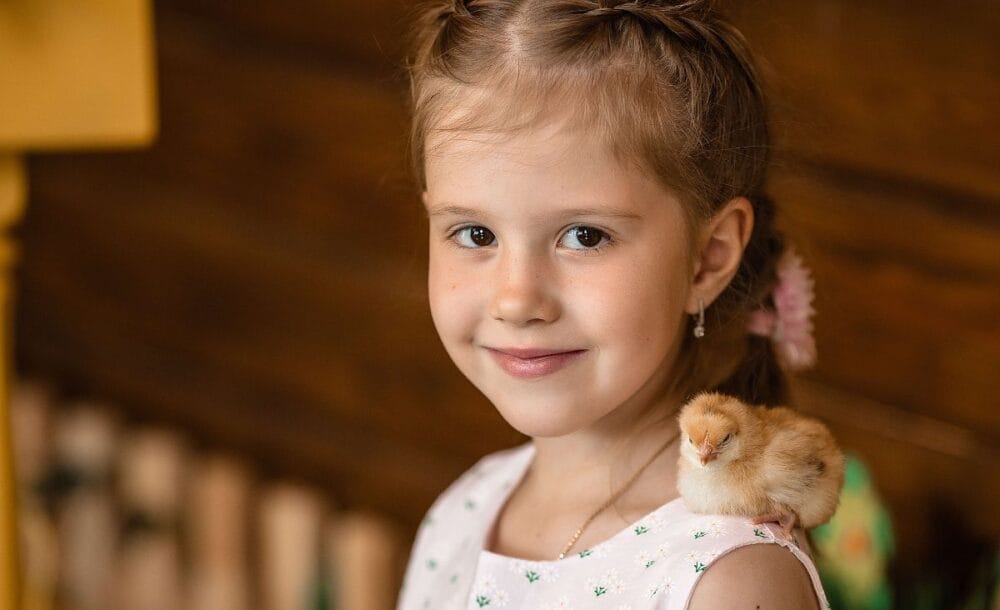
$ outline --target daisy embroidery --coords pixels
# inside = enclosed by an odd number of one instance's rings
[[[635,563],[641,567],[646,568],[650,567],[656,563],[656,559],[654,558],[652,553],[644,549],[637,553],[635,557]]]
[[[762,524],[755,525],[749,522],[749,526],[752,530],[755,537],[762,538],[771,538],[770,533],[768,529]]]
[[[601,577],[589,579],[586,583],[586,589],[596,597],[602,597],[608,594],[618,594],[623,592],[625,588],[624,584],[616,569],[608,569]]]
[[[553,602],[549,603],[545,603],[538,607],[538,610],[568,610],[570,606],[568,598],[563,596]]]
[[[473,511],[483,504],[488,492],[485,484],[481,483],[472,487],[465,496],[463,502],[463,506],[466,511]]]
[[[661,559],[667,556],[668,552],[668,548],[665,543],[658,545],[654,550],[643,549],[638,552],[635,557],[634,560],[637,565],[643,568],[648,568],[652,566]]]
[[[717,538],[722,536],[727,532],[722,522],[716,519],[711,520],[703,520],[694,527],[689,530],[689,535],[696,540],[708,537]]]
[[[590,558],[595,559],[606,556],[609,547],[613,545],[612,541],[608,540],[593,548],[582,549],[582,550],[578,552],[578,556],[582,559]]]
[[[494,578],[491,574],[487,574],[474,588],[474,602],[478,608],[490,607],[490,608],[507,606],[508,598],[506,591],[499,589]]]
[[[424,565],[427,570],[432,571],[437,570],[443,560],[448,554],[448,547],[444,544],[439,542],[429,548],[426,556]]]
[[[708,524],[707,528],[709,535],[713,538],[718,538],[726,534],[726,530],[724,526],[721,521],[717,520],[713,520]]]
[[[633,532],[637,535],[642,535],[657,530],[662,526],[663,522],[662,516],[656,513],[640,521],[633,526]]]
[[[653,586],[650,590],[649,597],[654,597],[658,595],[665,597],[670,595],[674,588],[673,580],[669,578],[665,578]]]
[[[486,499],[488,499],[493,491],[494,482],[483,476],[484,472],[476,475],[477,480],[471,485],[463,500],[464,509],[468,511],[473,511],[485,503]]]
[[[704,552],[696,552],[692,551],[686,555],[684,563],[692,568],[697,573],[703,572],[707,567],[714,555],[714,553]]]
[[[529,583],[533,583],[541,581],[547,582],[551,582],[556,580],[558,576],[558,571],[556,567],[549,564],[524,560],[517,560],[510,562],[509,566],[512,571]]]

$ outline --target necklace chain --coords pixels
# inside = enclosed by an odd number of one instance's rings
[[[643,466],[638,469],[626,483],[607,500],[604,504],[588,517],[578,529],[559,555],[557,559],[561,560],[577,541],[586,527],[589,523],[621,496],[645,469],[669,446],[678,438],[679,434],[674,436],[656,452],[653,455]]]

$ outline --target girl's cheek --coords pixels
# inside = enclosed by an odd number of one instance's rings
[[[448,259],[446,254],[436,255],[432,254],[429,266],[429,278],[428,283],[432,298],[436,295],[441,298],[445,298],[449,295],[462,290],[470,281],[474,280],[474,275],[464,264]]]
[[[463,265],[451,261],[435,259],[433,255],[429,266],[428,295],[432,312],[440,323],[452,326],[463,323],[468,318],[475,304],[476,294],[483,294],[482,286],[478,284],[482,275]]]

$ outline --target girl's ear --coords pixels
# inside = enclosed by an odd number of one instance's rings
[[[754,214],[752,205],[746,197],[738,197],[729,201],[707,224],[700,234],[699,249],[695,258],[694,277],[686,309],[687,313],[698,314],[698,299],[703,299],[706,309],[728,285],[737,272],[745,248],[750,238],[754,221]]]

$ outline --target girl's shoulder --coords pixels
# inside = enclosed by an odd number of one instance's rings
[[[794,540],[785,539],[779,526],[770,523],[754,524],[749,518],[727,515],[710,515],[693,513],[685,508],[681,499],[679,508],[670,515],[670,523],[663,538],[669,559],[661,563],[659,576],[672,584],[672,595],[665,595],[664,603],[656,607],[671,610],[687,609],[695,591],[703,581],[710,589],[721,581],[726,591],[735,591],[730,574],[748,561],[754,564],[754,575],[765,574],[764,581],[773,582],[776,575],[787,575],[786,569],[800,565],[803,578],[794,580],[796,585],[811,588],[821,609],[829,608],[816,567],[808,551],[808,542],[799,530]],[[768,567],[760,565],[761,560],[769,561]]]
[[[796,610],[813,609],[829,610],[830,607],[811,561],[797,557],[776,544],[754,544],[737,547],[713,563],[690,593],[686,608],[693,610],[740,606]]]
[[[805,577],[792,583],[813,590],[823,610],[828,607],[815,567],[806,550],[804,539],[789,541],[783,538],[780,528],[774,524],[754,525],[750,518],[728,515],[692,513],[681,498],[677,498],[632,524],[613,537],[589,549],[584,549],[566,561],[547,565],[550,569],[559,570],[562,586],[588,585],[584,588],[618,597],[620,602],[637,609],[688,610],[695,590],[706,574],[711,574],[703,594],[713,588],[713,581],[740,588],[742,583],[730,580],[731,568],[741,561],[753,561],[756,575],[766,574],[765,583],[790,575],[787,568],[799,566]],[[708,607],[734,607],[738,604],[729,602]],[[571,600],[582,604],[590,595]],[[760,566],[761,560],[770,561],[772,565]]]
[[[425,515],[424,523],[440,518],[462,514],[476,514],[499,496],[509,490],[530,460],[533,447],[529,442],[517,446],[493,452],[481,458],[440,493]]]
[[[469,586],[469,567],[475,565],[489,520],[493,512],[530,460],[533,447],[530,443],[494,452],[483,457],[451,483],[435,500],[426,513],[417,531],[411,550],[397,607],[404,610],[415,608],[443,608],[462,607],[462,590]]]

